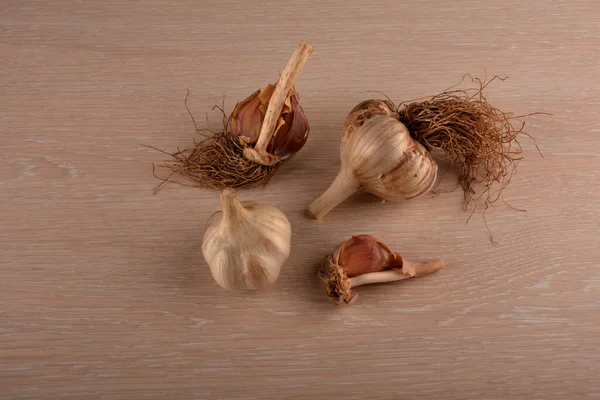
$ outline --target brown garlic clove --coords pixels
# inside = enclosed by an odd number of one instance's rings
[[[401,257],[397,257],[387,246],[376,239],[368,235],[358,235],[338,245],[335,249],[333,255],[333,259],[335,263],[343,266],[349,278],[368,273],[381,271],[387,269],[398,267],[402,267],[402,261]]]
[[[427,275],[443,268],[444,262],[440,259],[422,263],[417,263],[404,260],[400,254],[392,252],[386,245],[369,235],[357,235],[335,247],[333,254],[325,259],[320,275],[326,285],[326,292],[337,304],[342,303],[348,304],[354,300],[355,296],[351,288],[365,284],[389,282]]]
[[[289,99],[289,106],[282,115],[283,124],[279,125],[267,149],[269,153],[275,155],[278,159],[282,161],[290,157],[301,149],[305,144],[307,140],[309,132],[309,126],[307,118],[299,102],[298,95],[294,91]]]
[[[275,86],[270,84],[254,92],[254,93],[236,105],[231,115],[231,129],[233,134],[239,137],[242,142],[248,145],[253,145],[257,142],[259,133],[265,114],[268,103],[273,93]]]

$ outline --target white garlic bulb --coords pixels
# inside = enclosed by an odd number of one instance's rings
[[[406,127],[393,116],[393,112],[382,102],[369,104],[356,106],[347,118],[340,148],[341,164],[340,170],[331,187],[309,206],[309,210],[316,218],[321,218],[349,196],[360,190],[372,193],[386,200],[399,201],[418,197],[426,193],[434,186],[437,175],[437,165],[428,152],[421,144],[412,139]]]
[[[213,278],[221,287],[231,290],[239,290],[248,289],[252,290],[263,289],[274,283],[279,276],[282,266],[289,256],[291,239],[291,226],[284,213],[274,207],[249,201],[239,203],[236,191],[230,190],[220,192],[223,210],[221,218],[210,222],[204,235],[202,249],[203,256],[210,268]]]

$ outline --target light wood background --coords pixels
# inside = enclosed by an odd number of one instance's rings
[[[274,399],[587,399],[600,398],[600,255],[598,233],[600,226],[600,4],[596,1],[389,1],[385,2],[137,1],[3,1],[0,7],[0,157],[0,399]],[[464,73],[510,76],[488,88],[489,102],[514,113],[546,112],[554,115],[529,117],[528,132],[536,137],[546,157],[540,158],[530,140],[523,140],[525,156],[505,198],[524,213],[499,205],[486,214],[498,246],[490,243],[480,212],[467,224],[459,190],[401,204],[381,203],[369,195],[354,196],[320,222],[304,217],[305,207],[329,185],[339,168],[338,141],[344,116],[359,101],[374,96],[366,90],[382,90],[397,102],[435,93],[459,81]],[[170,184],[155,196],[151,164],[165,158],[142,143],[169,150],[190,145],[196,136],[182,100],[190,89],[190,106],[198,120],[224,99],[226,110],[261,86],[274,80],[301,38],[316,48],[296,86],[312,128],[307,146],[263,189],[245,191],[239,196],[276,206],[287,214],[293,226],[292,255],[274,289],[265,293],[228,294],[213,282],[200,250],[205,220],[220,207],[217,193]],[[356,304],[337,308],[325,296],[314,269],[337,243],[359,233],[371,233],[410,259],[445,258],[448,269],[419,280],[360,288]],[[452,187],[452,172],[442,176],[441,187]],[[212,111],[207,120],[218,125],[221,116]]]

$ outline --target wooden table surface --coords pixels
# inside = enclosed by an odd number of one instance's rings
[[[3,1],[0,7],[0,108],[0,386],[2,399],[269,399],[589,399],[600,398],[600,184],[600,4],[595,1],[416,1],[358,2],[126,1]],[[485,214],[498,245],[491,244],[479,211],[467,225],[460,190],[384,206],[370,195],[355,195],[320,222],[303,215],[308,205],[330,184],[339,168],[339,138],[346,113],[359,101],[374,96],[366,90],[381,90],[397,102],[432,94],[458,82],[464,74],[510,77],[489,87],[488,98],[492,104],[517,114],[545,112],[528,118],[528,132],[536,137],[545,157],[541,159],[531,141],[523,140],[525,157],[504,196],[523,213],[499,204]],[[301,38],[316,48],[296,85],[312,127],[308,143],[264,188],[242,191],[239,197],[274,205],[286,213],[293,226],[292,254],[273,290],[261,293],[229,294],[214,283],[200,250],[206,219],[219,209],[218,192],[169,184],[155,196],[152,164],[165,158],[142,143],[168,150],[189,146],[197,136],[183,103],[189,88],[189,105],[198,120],[218,125],[221,117],[210,108],[224,101],[226,112],[253,91],[276,78]],[[314,273],[323,256],[352,234],[371,233],[410,259],[445,258],[448,268],[424,279],[360,288],[357,302],[349,306],[334,306]],[[441,187],[453,187],[452,172],[441,176]]]

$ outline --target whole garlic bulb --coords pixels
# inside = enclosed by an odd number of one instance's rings
[[[230,190],[225,190],[220,193],[223,210],[221,218],[210,222],[204,235],[202,249],[203,257],[209,265],[213,278],[221,287],[231,290],[239,290],[248,289],[252,290],[263,289],[274,283],[279,276],[282,266],[289,256],[291,239],[291,226],[284,213],[274,207],[249,201],[239,202],[236,191]]]
[[[412,139],[406,127],[395,118],[395,114],[385,102],[375,100],[359,104],[347,117],[340,147],[341,165],[339,173],[327,191],[309,206],[309,211],[317,218],[321,218],[349,196],[360,190],[372,193],[386,200],[400,201],[418,197],[426,193],[434,186],[437,175],[437,165],[428,152],[421,144]]]
[[[306,143],[309,133],[309,124],[306,116],[299,102],[298,94],[293,89],[283,104],[273,135],[264,150],[270,156],[262,160],[269,164],[285,160],[300,150]],[[260,130],[265,118],[268,105],[275,89],[274,85],[269,84],[251,95],[236,106],[231,115],[231,129],[233,134],[237,136],[244,145],[252,147],[258,145]]]

